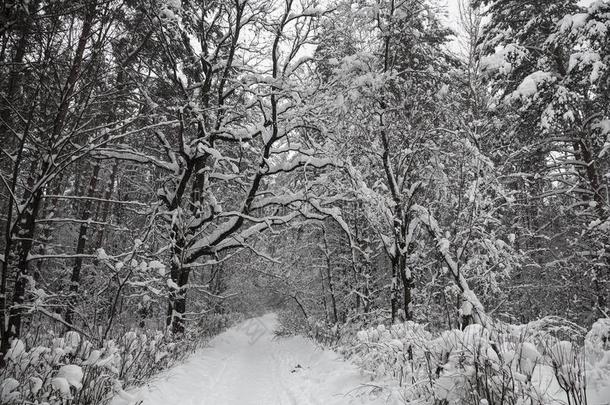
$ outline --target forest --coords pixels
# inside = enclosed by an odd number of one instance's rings
[[[0,6],[0,404],[104,404],[182,360],[214,336],[242,320],[274,311],[280,325],[276,336],[304,335],[343,354],[375,377],[393,380],[404,404],[607,404],[610,390],[610,0],[460,0],[456,16],[439,0],[4,0]],[[536,367],[547,367],[565,402],[540,391],[531,380]],[[602,387],[608,396],[595,403],[593,390]]]

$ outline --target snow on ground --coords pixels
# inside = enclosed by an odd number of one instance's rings
[[[345,405],[351,404],[376,405],[399,404],[397,400],[389,398],[360,373],[357,367],[341,359],[339,355],[331,351],[321,349],[312,342],[302,337],[275,337],[274,332],[278,321],[273,313],[248,320],[232,328],[213,339],[208,347],[199,351],[184,363],[169,370],[143,388],[131,393],[136,401],[130,401],[117,396],[110,405],[131,405],[141,400],[143,405]]]

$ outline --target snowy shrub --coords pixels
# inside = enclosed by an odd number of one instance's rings
[[[610,374],[610,318],[599,319],[599,320],[592,325],[591,329],[587,334],[585,338],[585,350],[587,365],[587,384],[597,389],[602,389],[606,385],[610,385],[608,381]]]
[[[422,325],[412,322],[397,324],[388,327],[381,325],[359,331],[347,351],[350,357],[374,378],[394,377],[404,389],[402,394],[407,404],[413,402],[431,404],[553,404],[557,403],[574,404],[587,404],[587,395],[593,395],[591,378],[601,386],[608,383],[607,379],[610,374],[610,355],[607,338],[610,331],[610,322],[604,319],[597,322],[586,338],[586,352],[573,342],[559,339],[566,336],[567,331],[554,329],[555,319],[547,319],[520,326],[498,324],[487,327],[471,325],[462,330],[451,330],[433,334]],[[578,337],[579,332],[574,330],[572,336]]]
[[[50,338],[46,344],[28,348],[22,340],[15,339],[5,357],[6,365],[0,372],[0,404],[45,403],[49,405],[103,404],[115,394],[128,395],[123,391],[124,387],[142,384],[155,374],[187,356],[206,341],[206,337],[215,335],[231,324],[233,320],[231,316],[219,315],[209,317],[201,321],[200,329],[189,330],[183,337],[175,338],[170,334],[159,331],[128,331],[116,339],[105,340],[101,345],[84,338],[76,332],[70,331],[61,337]]]
[[[309,336],[315,340],[313,341],[319,342],[326,346],[333,346],[337,344],[340,338],[339,328],[338,324],[327,323],[325,322],[317,321],[311,323],[310,327]]]

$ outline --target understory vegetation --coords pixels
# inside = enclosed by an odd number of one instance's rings
[[[566,322],[564,318],[546,317],[523,325],[496,323],[489,325],[472,324],[462,330],[458,329],[430,332],[427,326],[410,321],[361,329],[362,325],[345,325],[341,328],[327,328],[319,324],[312,327],[314,339],[340,352],[357,364],[375,381],[382,381],[381,389],[390,390],[406,403],[457,404],[603,404],[607,399],[608,375],[610,371],[608,335],[610,323],[607,319],[599,319],[585,335],[582,327]]]
[[[106,403],[115,395],[135,403],[135,398],[123,389],[132,386],[136,386],[144,384],[158,373],[184,359],[206,343],[209,338],[221,332],[237,319],[215,314],[214,318],[206,319],[205,328],[194,328],[178,338],[158,330],[139,329],[127,332],[114,339],[106,339],[102,342],[92,342],[77,332],[69,331],[62,335],[46,334],[42,336],[25,336],[25,340],[15,339],[5,357],[5,366],[0,372],[0,392],[2,403],[36,403],[63,404],[67,402],[74,404],[99,404]]]
[[[452,13],[438,0],[13,0],[0,4],[0,404],[105,404],[114,397],[133,404],[130,389],[181,360],[236,321],[270,311],[279,313],[279,335],[301,333],[340,351],[407,404],[604,404],[610,389],[610,1],[462,0],[450,3]]]

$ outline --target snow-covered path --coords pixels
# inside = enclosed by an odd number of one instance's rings
[[[166,372],[135,395],[146,405],[332,405],[363,404],[374,405],[387,404],[387,398],[372,393],[374,389],[368,383],[368,379],[360,374],[356,367],[344,361],[336,353],[321,350],[310,341],[302,337],[275,338],[273,332],[277,322],[273,313],[246,321],[216,337],[207,348],[200,350],[184,363]],[[117,397],[112,405],[127,404]]]

